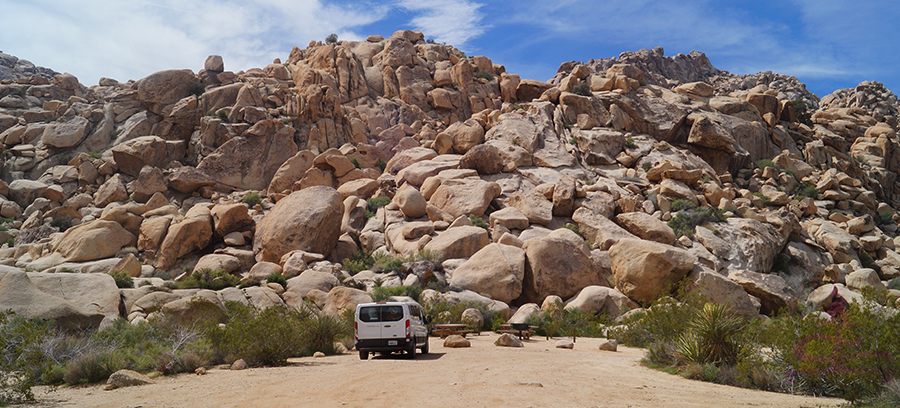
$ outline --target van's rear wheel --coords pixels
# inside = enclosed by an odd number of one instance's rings
[[[412,341],[410,347],[407,351],[407,358],[410,359],[414,359],[416,354],[416,346],[415,341]]]
[[[422,347],[421,350],[421,354],[428,354],[429,350],[429,339],[427,335],[425,338],[425,343]]]
[[[369,355],[369,353],[365,351],[359,351],[359,358],[362,360],[367,360]]]

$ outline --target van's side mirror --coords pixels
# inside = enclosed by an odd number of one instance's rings
[[[431,324],[432,320],[432,317],[430,315],[426,315],[424,320],[425,324]]]

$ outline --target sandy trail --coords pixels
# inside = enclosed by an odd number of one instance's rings
[[[36,392],[40,407],[134,407],[151,408],[174,407],[575,407],[621,407],[640,408],[679,407],[833,407],[844,400],[806,397],[757,391],[688,380],[640,366],[643,350],[621,347],[618,352],[598,351],[599,339],[578,338],[574,350],[555,349],[555,340],[534,339],[527,341],[524,348],[503,348],[492,345],[498,335],[492,333],[470,338],[473,347],[460,349],[443,348],[441,339],[431,338],[431,353],[411,361],[399,356],[378,356],[362,362],[355,353],[329,357],[291,359],[291,366],[237,371],[213,369],[203,376],[185,374],[173,377],[159,377],[156,384],[105,391],[99,386],[60,389],[52,393]]]

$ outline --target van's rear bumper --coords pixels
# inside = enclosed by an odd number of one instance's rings
[[[393,339],[357,339],[355,342],[355,347],[358,351],[371,352],[384,352],[408,350],[412,338],[399,338]],[[393,345],[388,343],[393,341],[397,342]]]

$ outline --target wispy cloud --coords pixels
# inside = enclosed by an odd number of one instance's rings
[[[4,20],[4,34],[0,40],[0,49],[44,66],[73,73],[86,85],[96,84],[101,75],[121,80],[136,79],[162,69],[183,68],[200,69],[206,56],[212,54],[223,55],[227,69],[234,71],[267,65],[275,58],[286,58],[292,46],[305,47],[310,40],[321,40],[333,32],[347,40],[361,37],[354,30],[383,18],[388,11],[387,7],[375,5],[338,6],[325,4],[318,0],[151,0],[137,1],[85,0],[76,2],[0,0],[0,7],[6,16],[18,16]]]
[[[411,21],[412,26],[421,31],[427,36],[439,42],[445,42],[464,50],[470,46],[470,41],[484,33],[486,28],[482,21],[485,16],[478,10],[484,5],[466,0],[400,0],[396,2],[399,7],[415,14]]]

